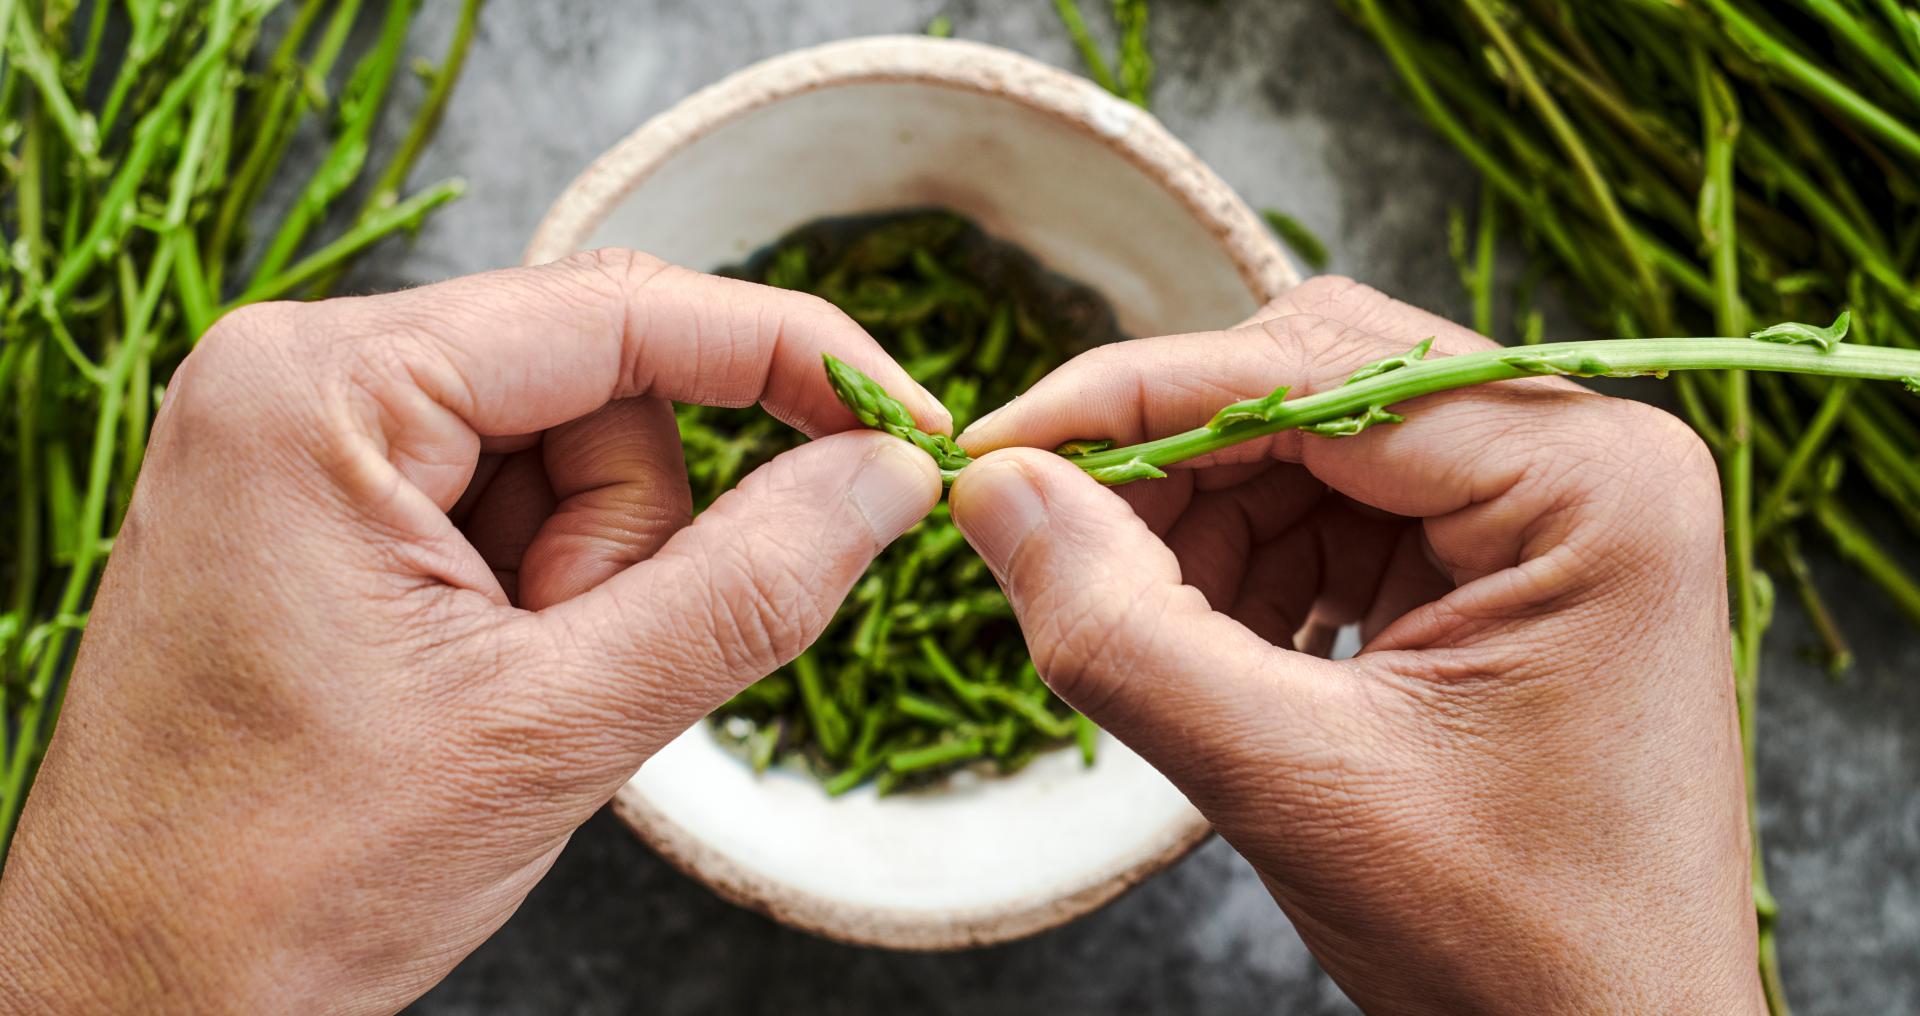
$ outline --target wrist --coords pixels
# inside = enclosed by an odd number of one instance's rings
[[[1608,910],[1604,904],[1583,906],[1577,892],[1554,898],[1533,897],[1532,905],[1474,908],[1469,900],[1427,903],[1428,908],[1475,910],[1465,921],[1411,922],[1426,927],[1416,931],[1403,920],[1369,921],[1364,929],[1332,928],[1285,906],[1323,967],[1366,1013],[1430,1016],[1460,1012],[1536,1016],[1598,1012],[1669,1013],[1766,1013],[1750,924],[1711,928],[1696,924],[1690,933],[1650,915]]]
[[[118,836],[63,826],[61,809],[29,806],[0,882],[0,1013],[195,1012],[279,1011],[272,994],[293,977],[292,971],[250,961],[260,944],[232,922],[207,921],[206,886],[187,885],[164,874],[152,855],[166,853],[164,844],[140,850]],[[40,804],[62,797],[58,776],[51,773],[36,790]]]

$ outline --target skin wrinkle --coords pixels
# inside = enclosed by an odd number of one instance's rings
[[[387,456],[441,418],[404,391],[443,383],[429,357],[384,367],[401,395],[359,418],[326,419],[320,387],[358,357],[351,346],[295,372],[302,331],[353,320],[358,342],[379,342],[375,320],[390,311],[422,330],[488,328],[460,347],[471,428],[536,432],[476,442],[474,457],[560,440],[537,434],[556,404],[587,413],[629,380],[731,393],[741,383],[802,418],[835,412],[811,346],[871,362],[879,355],[850,323],[776,296],[663,269],[607,347],[604,317],[643,258],[615,251],[581,262],[339,306],[254,320],[286,331],[220,348],[187,381],[187,425],[208,402],[206,430],[163,419],[122,542],[109,565],[63,722],[0,890],[0,984],[63,970],[66,984],[23,986],[58,1010],[124,1010],[158,970],[182,1008],[280,1011],[302,996],[358,1009],[397,1011],[503,921],[577,825],[653,751],[817,628],[874,550],[844,492],[884,437],[848,435],[805,444],[668,539],[656,554],[537,614],[446,585],[433,569],[525,536],[467,505],[468,538],[440,511],[416,511],[420,532],[368,514],[312,463],[315,427],[360,426]],[[1252,446],[1238,465],[1184,471],[1165,491],[1117,499],[1045,452],[1009,452],[1047,509],[1040,531],[997,566],[1048,678],[1171,777],[1255,866],[1326,968],[1364,1009],[1724,1011],[1758,1003],[1722,571],[1712,473],[1667,421],[1593,397],[1549,396],[1544,380],[1420,404],[1414,423],[1339,442],[1293,436]],[[1205,605],[1212,543],[1176,557],[1124,503],[1176,516],[1218,513],[1250,587],[1282,538],[1315,549],[1314,575],[1274,575],[1363,618],[1405,583],[1428,548],[1491,544],[1523,563],[1479,578],[1392,622],[1359,659],[1334,665],[1277,648]],[[1189,351],[1147,342],[1053,376],[996,423],[1000,435],[1097,419],[1143,427],[1207,410],[1206,387],[1250,385],[1287,356],[1267,347],[1306,320],[1194,349],[1193,371],[1160,371]],[[1295,336],[1296,372],[1339,383],[1364,354],[1436,333],[1443,350],[1479,340],[1338,280],[1295,291],[1329,319]],[[652,496],[591,430],[578,436],[579,465],[611,470],[583,484],[581,529],[616,558],[640,545],[623,498]],[[1362,487],[1384,503],[1466,502],[1420,528],[1352,506]],[[1267,486],[1315,485],[1309,521],[1285,520]],[[1492,444],[1532,460],[1524,485],[1500,474]],[[963,530],[1018,513],[967,510],[964,476],[954,506]],[[1288,465],[1273,456],[1313,456],[1344,493]],[[183,764],[154,769],[146,739],[171,739]]]
[[[1457,987],[1455,1010],[1610,1007],[1628,1011],[1732,1011],[1758,1002],[1742,854],[1712,847],[1739,843],[1739,767],[1725,672],[1726,639],[1713,478],[1692,438],[1667,418],[1591,395],[1564,381],[1533,380],[1423,400],[1408,407],[1413,422],[1334,442],[1295,435],[1268,442],[1275,458],[1303,458],[1317,479],[1372,507],[1428,516],[1418,528],[1356,512],[1312,518],[1317,620],[1348,611],[1394,613],[1359,659],[1224,705],[1200,692],[1175,704],[1167,695],[1200,660],[1221,681],[1216,631],[1159,617],[1123,655],[1091,635],[1107,620],[1049,585],[1094,589],[1119,606],[1138,603],[1156,553],[1078,497],[1085,481],[1051,469],[1036,474],[1063,557],[1004,577],[1037,659],[1051,639],[1075,669],[1062,694],[1169,773],[1262,872],[1288,911],[1333,917],[1300,924],[1316,955],[1364,1008],[1404,1000],[1412,1011],[1446,1011],[1418,988],[1430,982]],[[1230,352],[1152,339],[1064,368],[994,419],[973,450],[1010,442],[1042,447],[1117,419],[1155,429],[1199,409],[1193,392],[1215,382],[1258,390],[1282,352]],[[1416,330],[1450,354],[1486,343],[1347,283],[1311,284],[1293,309],[1323,310],[1341,325],[1299,318],[1264,324],[1267,343],[1305,354],[1297,395],[1342,381],[1382,345],[1361,321],[1405,352]],[[1179,553],[1179,574],[1205,590],[1234,575],[1247,525],[1195,491],[1246,490],[1223,456],[1187,465],[1192,484],[1127,497]],[[1343,716],[1374,716],[1370,729],[1313,729],[1341,747],[1315,759],[1296,736],[1295,696],[1326,686],[1373,700]],[[1264,545],[1248,554],[1239,588],[1302,580]],[[1377,747],[1403,775],[1369,780],[1351,751]],[[1467,581],[1452,589],[1434,572],[1432,594],[1415,596],[1431,557]],[[1123,691],[1158,677],[1156,709],[1137,711]],[[1097,531],[1101,572],[1088,572],[1080,539]],[[1267,648],[1276,671],[1305,665],[1288,652]],[[1247,732],[1232,719],[1261,714],[1273,729]],[[1581,790],[1601,773],[1616,773],[1603,793]],[[1186,525],[1215,531],[1208,542],[1182,536]],[[1546,851],[1533,841],[1551,831],[1565,839]],[[1337,581],[1370,587],[1342,596]],[[1409,907],[1408,895],[1442,904]]]
[[[733,676],[660,665],[688,653],[688,632],[669,623],[704,591],[628,580],[533,616],[474,593],[493,584],[476,544],[526,565],[526,502],[499,495],[501,449],[532,449],[516,466],[525,482],[545,482],[540,435],[558,406],[588,412],[620,379],[626,348],[605,340],[608,293],[581,286],[579,266],[502,273],[403,294],[309,307],[260,308],[225,320],[174,377],[120,541],[106,570],[60,728],[21,827],[0,898],[9,997],[48,997],[48,1011],[115,1011],[154,1002],[152,970],[167,970],[179,1009],[282,1010],[297,996],[392,1012],[504,920],[563,840],[655,748],[710,708]],[[796,577],[859,572],[873,542],[848,529],[837,539],[789,546],[771,586],[709,591],[776,642],[799,637],[781,628],[822,607]],[[848,517],[817,491],[843,486],[857,450],[816,441],[785,467],[821,485],[763,486],[731,525],[762,528]],[[706,294],[722,291],[747,316],[779,301],[686,274],[634,319],[747,339],[765,328],[749,320],[733,330]],[[809,348],[768,369],[744,343],[724,366],[812,413],[833,400]],[[879,353],[850,321],[788,320],[793,341],[871,363]],[[576,503],[579,533],[626,536],[635,515],[601,476]],[[413,485],[444,460],[474,468],[488,454],[486,473],[462,474],[437,506]],[[683,372],[689,365],[666,334],[649,336],[644,355]],[[546,786],[579,785],[571,800],[511,792],[515,774]],[[718,517],[702,540],[724,548],[746,543]],[[697,579],[699,568],[666,560],[654,579]],[[726,388],[727,377],[659,375],[662,381]],[[156,772],[149,742],[183,755]],[[120,919],[87,910],[87,900],[113,901]],[[796,374],[790,386],[765,383],[773,368]],[[445,775],[469,764],[479,772],[464,784]],[[453,587],[447,569],[478,577]],[[516,433],[475,441],[476,429]],[[183,875],[215,864],[217,878]],[[745,581],[709,568],[711,581]],[[457,531],[448,506],[475,532]],[[452,345],[427,348],[442,329]]]

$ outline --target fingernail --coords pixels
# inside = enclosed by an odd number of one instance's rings
[[[997,573],[1002,573],[1021,544],[1046,518],[1045,504],[1029,471],[1017,461],[981,463],[968,468],[957,483],[953,501],[955,521],[983,559]]]
[[[925,516],[939,497],[941,485],[939,473],[928,456],[902,441],[888,439],[877,443],[854,478],[848,495],[852,504],[868,524],[876,540],[883,545],[889,543]]]
[[[928,406],[943,406],[941,400],[937,397],[927,388],[923,385],[915,381],[915,386],[924,398]]]
[[[987,426],[991,420],[1005,410],[1008,406],[1002,405],[976,418],[956,436],[956,441],[962,440],[970,434],[980,430]],[[1007,405],[1011,405],[1010,401]]]

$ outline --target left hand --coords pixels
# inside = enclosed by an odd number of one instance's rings
[[[936,503],[940,478],[925,454],[876,432],[829,435],[856,425],[825,383],[822,352],[853,362],[904,398],[924,428],[945,429],[948,417],[855,323],[819,299],[683,271],[642,255],[612,251],[375,298],[253,307],[222,320],[176,374],[92,614],[59,727],[0,881],[0,1010],[28,1012],[394,1011],[424,991],[506,920],[581,822],[666,741],[815,640],[869,560]],[[775,458],[689,525],[690,499],[670,400],[737,406],[755,403],[820,439]]]

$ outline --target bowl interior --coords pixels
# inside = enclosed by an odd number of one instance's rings
[[[582,247],[623,244],[696,268],[736,262],[794,227],[825,216],[933,206],[952,208],[1107,295],[1129,334],[1166,334],[1227,326],[1257,309],[1256,274],[1230,256],[1222,220],[1258,232],[1257,221],[1196,161],[1189,171],[1211,188],[1151,173],[1114,141],[1138,130],[1166,137],[1143,113],[1086,84],[1009,54],[1006,67],[1044,77],[1054,101],[1045,111],[1009,96],[920,80],[856,80],[749,98],[708,123],[668,113],[576,183],[572,226],[544,230],[530,257],[552,257]],[[681,736],[640,770],[615,801],[623,816],[670,859],[731,897],[835,938],[907,948],[941,948],[996,941],[1035,931],[1089,910],[1199,842],[1207,826],[1174,787],[1116,740],[1102,735],[1097,764],[1086,768],[1072,749],[1047,754],[1011,778],[957,776],[941,789],[880,799],[868,788],[831,800],[806,776],[778,771],[757,778],[701,724]],[[1261,250],[1267,276],[1291,271],[1271,248]],[[1223,194],[1232,207],[1195,211],[1206,193]]]
[[[1130,105],[1096,92],[1083,124],[1072,125],[1008,98],[918,82],[851,83],[804,93],[760,107],[692,141],[660,164],[591,234],[590,246],[632,244],[681,265],[709,268],[738,260],[796,226],[827,216],[931,206],[949,207],[977,221],[988,232],[1023,246],[1055,271],[1094,284],[1109,297],[1130,335],[1168,334],[1221,327],[1249,315],[1259,305],[1217,236],[1166,188],[1099,139],[1100,132],[1124,133],[1145,115]]]

